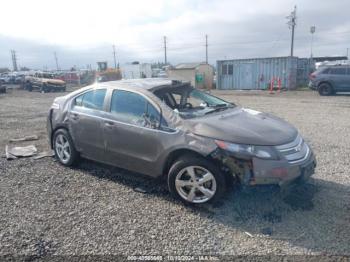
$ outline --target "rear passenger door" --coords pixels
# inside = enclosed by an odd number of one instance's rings
[[[350,85],[350,80],[349,76],[347,72],[347,67],[343,66],[339,66],[337,67],[333,67],[329,69],[329,73],[330,79],[333,85],[333,87],[335,90],[336,91],[345,91],[349,89]]]
[[[350,66],[348,66],[347,65],[346,70],[347,75],[346,73],[346,79],[344,85],[344,91],[349,92],[350,92]]]
[[[103,161],[105,156],[105,145],[104,145],[102,120],[106,113],[105,110],[105,103],[106,89],[93,89],[75,98],[70,112],[68,117],[69,121],[69,131],[73,138],[74,143],[78,151],[82,153],[86,157],[95,160]]]

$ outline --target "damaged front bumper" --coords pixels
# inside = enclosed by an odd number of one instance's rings
[[[300,161],[292,163],[285,159],[273,160],[262,159],[254,157],[248,160],[246,159],[240,159],[226,151],[219,149],[215,151],[212,155],[213,158],[221,162],[224,167],[226,172],[228,172],[238,179],[241,185],[246,188],[248,187],[261,186],[279,186],[281,189],[300,182],[304,182],[310,178],[314,173],[316,165],[316,160],[311,148],[310,148],[306,156]]]

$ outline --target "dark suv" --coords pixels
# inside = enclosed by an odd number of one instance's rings
[[[318,91],[320,95],[331,95],[337,92],[350,92],[350,65],[333,65],[331,66],[324,66],[315,71],[314,73],[310,74],[310,78],[309,87],[314,90]]]

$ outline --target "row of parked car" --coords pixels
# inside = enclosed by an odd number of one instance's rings
[[[42,92],[53,92],[57,91],[64,92],[66,91],[66,82],[58,78],[55,74],[49,73],[39,73],[24,75],[26,74],[7,74],[7,73],[0,76],[0,85],[9,84],[20,84],[25,89],[29,91],[36,89]]]
[[[16,75],[8,74],[3,74],[1,75],[0,76],[0,83],[5,84],[19,84],[23,81],[24,77],[24,75],[20,74]]]

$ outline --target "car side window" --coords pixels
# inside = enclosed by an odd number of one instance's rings
[[[330,70],[330,74],[337,75],[345,75],[346,73],[346,68],[344,67],[340,67],[338,68],[331,68]]]
[[[326,68],[322,70],[321,73],[322,74],[329,74],[330,68]]]
[[[129,91],[119,90],[115,90],[112,95],[110,111],[117,119],[119,121],[139,126],[154,128],[158,128],[161,120],[161,116],[157,109],[153,105],[149,103],[147,99],[140,95]]]
[[[87,92],[82,95],[81,95],[76,98],[75,99],[75,105],[91,109],[98,110],[103,110],[104,101],[106,93],[106,89],[97,89],[99,90],[94,90]]]

